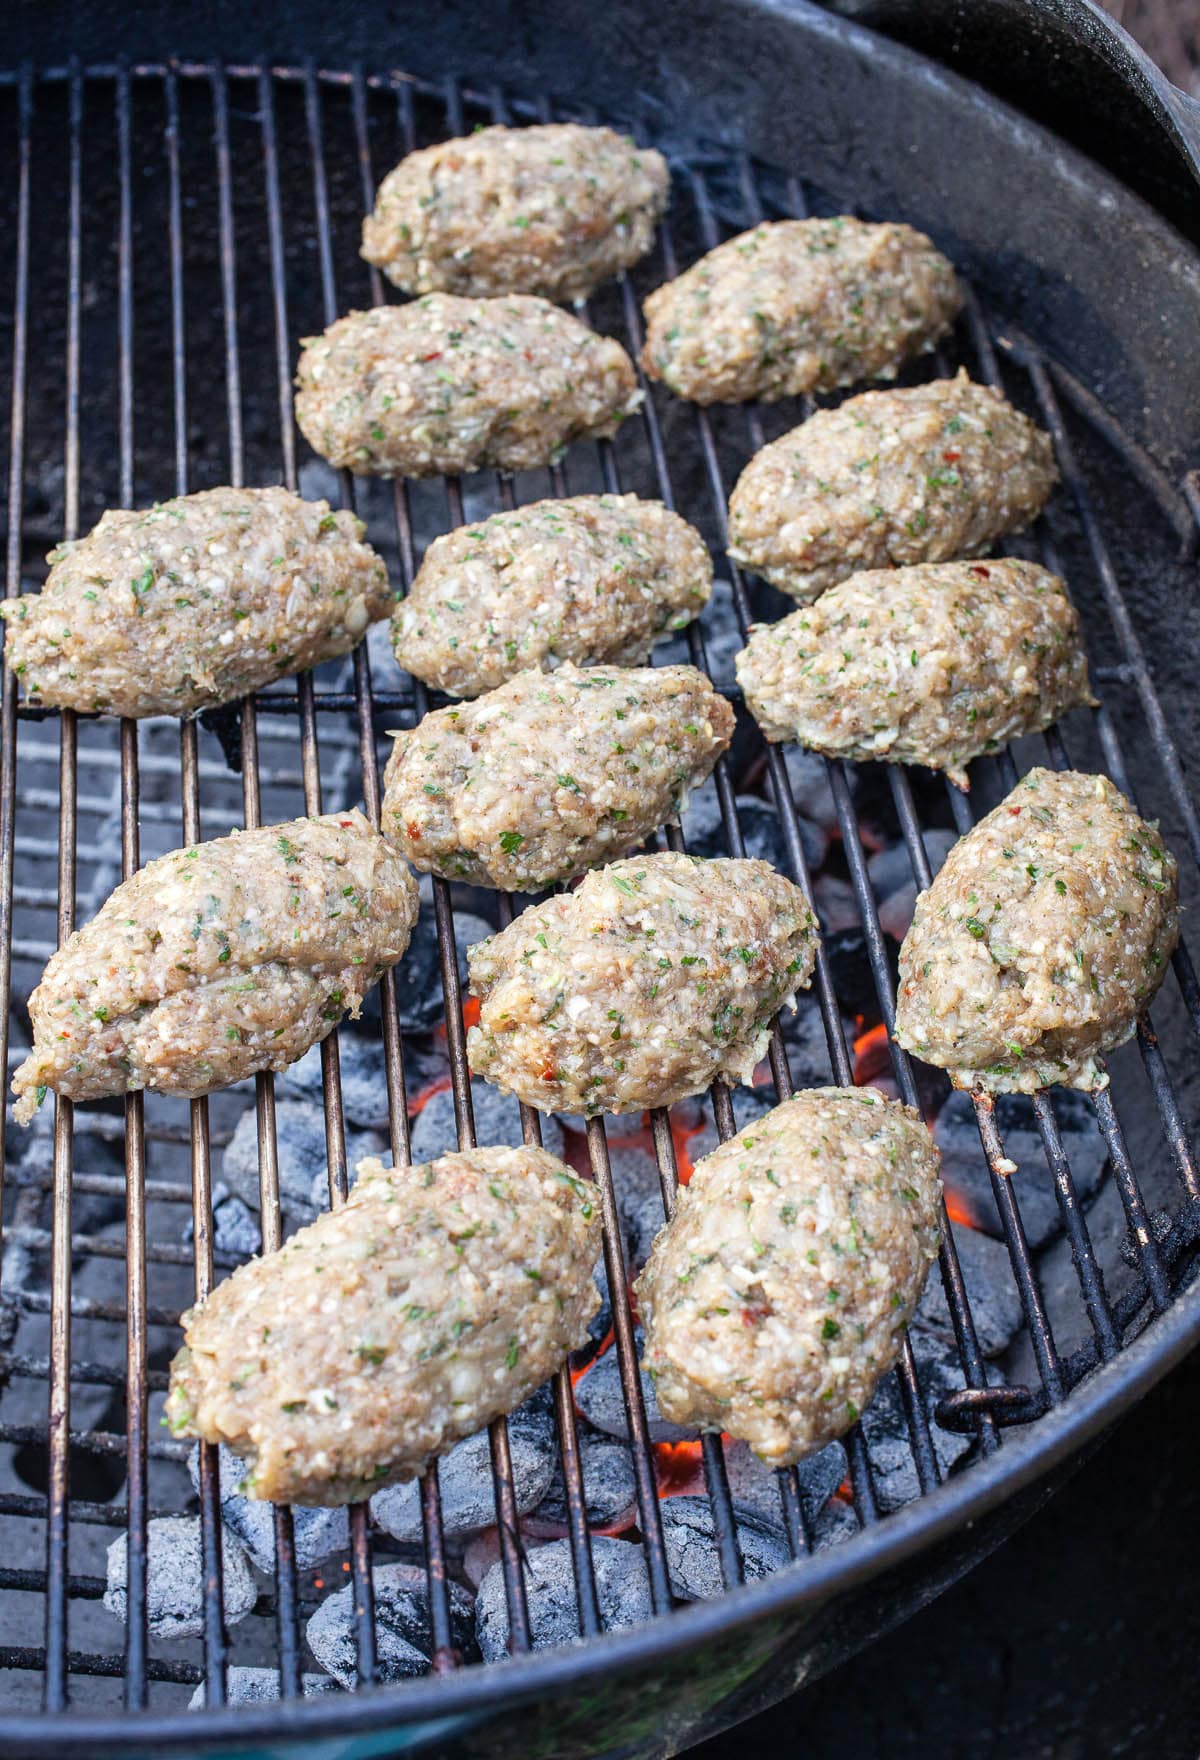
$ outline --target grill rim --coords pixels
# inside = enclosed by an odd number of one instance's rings
[[[790,1593],[763,1597],[749,1590],[735,1598],[740,1606],[744,1602],[745,1619],[752,1619],[778,1601],[780,1610],[799,1609],[803,1604],[820,1595],[830,1580],[847,1586],[859,1580],[865,1581],[889,1564],[896,1562],[924,1544],[924,1529],[906,1544],[900,1516],[893,1516],[885,1526],[889,1538],[895,1534],[897,1546],[866,1547],[863,1535],[834,1549],[824,1569],[819,1568],[818,1561],[810,1561],[801,1584],[786,1584]],[[617,1666],[628,1649],[635,1656],[644,1658],[674,1651],[674,1643],[661,1644],[654,1637],[647,1641],[648,1628],[642,1627],[631,1633],[607,1638],[603,1646],[594,1646],[601,1654],[604,1670],[611,1663]],[[160,1738],[162,1727],[173,1731],[178,1720],[174,1713],[140,1716],[133,1725],[125,1723],[121,1714],[100,1719],[96,1728],[109,1730],[128,1747],[131,1733],[136,1732],[139,1741]],[[729,1597],[726,1593],[715,1606],[716,1619],[706,1621],[686,1610],[674,1615],[668,1625],[685,1627],[686,1639],[701,1638],[710,1630],[725,1633],[744,1623],[742,1617],[726,1618]],[[66,1741],[92,1726],[93,1714],[86,1713],[81,1717],[73,1712],[51,1719],[49,1730],[44,1720],[35,1724],[43,1739],[34,1746],[40,1751],[56,1751],[44,1745],[48,1736],[54,1742]],[[558,1680],[562,1669],[550,1667],[552,1654],[543,1653],[527,1659],[527,1668],[515,1671],[513,1690],[503,1695],[507,1700],[526,1697],[522,1690],[522,1676],[529,1674],[539,1688]],[[392,1702],[384,1715],[388,1720],[406,1700],[414,1718],[422,1715],[422,1700],[427,1696],[409,1685],[388,1695]],[[451,1692],[446,1683],[429,1682],[420,1684],[433,1690],[431,1704],[436,1716],[445,1715],[459,1695]],[[480,1677],[478,1684],[471,1692],[484,1691],[489,1701],[494,1699],[498,1678],[492,1670],[465,1670],[461,1678],[465,1682]],[[994,1502],[1001,1503],[1017,1492],[1026,1481],[1024,1475],[1014,1471],[993,1474],[1005,1481]],[[224,1738],[226,1718],[214,1709],[208,1712],[205,1719],[206,1737]],[[284,1717],[281,1705],[265,1715],[264,1730],[276,1733],[291,1724]],[[579,1660],[579,1653],[569,1652],[559,1660],[566,1668],[566,1678],[574,1679],[587,1673],[589,1669],[573,1667]],[[249,1718],[241,1707],[235,1724],[227,1733],[243,1737],[249,1732]],[[1130,1367],[1131,1352],[1144,1341],[1141,1337],[1122,1351],[1117,1361],[1124,1368]],[[316,1734],[324,1727],[321,1719],[305,1717],[303,1734]],[[0,1723],[0,1728],[18,1733],[23,1726],[24,1719]],[[368,1723],[339,1717],[337,1727],[367,1727]],[[962,1519],[970,1519],[971,1508],[978,1499],[965,1499]],[[944,1502],[939,1493],[930,1493],[917,1500],[924,1505],[938,1498]],[[976,1482],[982,1462],[978,1462],[966,1479]],[[940,1521],[928,1537],[931,1542],[944,1529]],[[1097,1428],[1109,1414],[1102,1411],[1090,1428]],[[1184,1297],[1177,1297],[1172,1312],[1182,1311]],[[1037,1425],[1039,1433],[1047,1429],[1048,1417]],[[879,1552],[879,1564],[871,1564],[869,1555]],[[946,1518],[950,1528],[957,1524],[952,1513]],[[1152,1374],[1141,1391],[1151,1385],[1157,1376]],[[1127,1401],[1114,1402],[1114,1411],[1122,1408]],[[1080,1431],[1079,1442],[1084,1442],[1089,1431]],[[1136,1388],[1127,1395],[1130,1400],[1139,1396]],[[85,77],[93,75],[100,70],[87,69]],[[227,76],[236,77],[235,70],[225,69]],[[1098,1378],[1094,1376],[1087,1386],[1093,1387]],[[1082,1409],[1079,1414],[1081,1422],[1087,1422]],[[1079,1426],[1072,1425],[1070,1430],[1072,1437]],[[405,1715],[399,1721],[407,1723],[412,1719]],[[1013,1457],[1018,1452],[1015,1448],[1007,1451]],[[854,1557],[844,1557],[849,1547]],[[776,1579],[777,1586],[784,1587],[782,1580]],[[346,1709],[339,1698],[338,1707]]]

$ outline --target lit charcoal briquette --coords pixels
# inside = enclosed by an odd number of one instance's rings
[[[669,1576],[673,1594],[687,1601],[714,1599],[725,1591],[716,1537],[714,1514],[706,1496],[680,1495],[663,1500],[661,1513]],[[772,1524],[753,1508],[736,1502],[732,1505],[736,1535],[746,1581],[756,1581],[785,1567],[792,1558],[781,1524]]]
[[[147,1524],[147,1561],[146,1584],[147,1624],[151,1636],[167,1639],[199,1638],[204,1632],[205,1585],[200,1520],[193,1516],[153,1517]],[[242,1547],[227,1529],[222,1535],[224,1621],[231,1627],[247,1617],[254,1607],[258,1593]],[[123,1622],[127,1617],[127,1536],[123,1533],[108,1547],[104,1607]]]
[[[433,1641],[427,1576],[423,1569],[402,1563],[373,1566],[372,1581],[378,1681],[382,1683],[421,1675],[430,1672]],[[308,1620],[304,1634],[314,1659],[342,1686],[351,1690],[357,1683],[358,1646],[357,1641],[356,1591],[351,1583],[325,1599]],[[457,1583],[448,1582],[452,1642],[468,1663],[477,1655],[470,1597]]]
[[[580,1636],[577,1594],[570,1541],[565,1539],[528,1551],[525,1566],[525,1586],[533,1648],[539,1650],[566,1644]],[[591,1545],[602,1630],[609,1631],[644,1623],[652,1614],[649,1580],[640,1545],[622,1540],[594,1536]],[[502,1565],[498,1562],[486,1573],[480,1585],[476,1606],[476,1632],[482,1658],[490,1663],[508,1657],[509,1620]]]

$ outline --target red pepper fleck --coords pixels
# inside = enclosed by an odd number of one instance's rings
[[[420,359],[425,362],[436,360],[442,358],[442,351],[438,350],[427,354]]]
[[[421,841],[422,835],[420,824],[416,821],[409,821],[406,825],[406,832],[408,836],[412,841],[417,842]]]
[[[754,1326],[759,1324],[772,1313],[772,1308],[766,1304],[756,1304],[743,1307],[741,1311],[741,1318],[744,1326]]]
[[[339,820],[339,826],[342,828],[352,828],[352,821],[346,819],[344,820]]]
[[[1007,810],[1011,816],[1017,816],[1021,813],[1022,809],[1018,804],[1014,806],[1009,806]]]
[[[551,1082],[557,1081],[558,1077],[556,1066],[552,1063],[548,1063],[543,1066],[540,1079],[544,1081]]]
[[[947,450],[943,452],[943,460],[950,463],[954,463],[959,461],[962,453],[958,450]]]
[[[971,572],[985,579],[990,579],[990,570],[986,567],[982,565],[971,565]]]

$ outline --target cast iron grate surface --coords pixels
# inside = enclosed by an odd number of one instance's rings
[[[719,558],[714,607],[663,659],[690,657],[728,685],[727,657],[753,617],[779,615],[779,598],[720,560],[726,492],[749,453],[799,418],[797,406],[705,412],[654,394],[613,444],[573,448],[560,467],[517,477],[412,484],[352,483],[297,447],[290,388],[299,337],[390,292],[357,256],[358,226],[378,179],[408,148],[489,121],[549,117],[550,106],[357,72],[176,65],[25,71],[0,93],[13,259],[6,592],[28,590],[53,542],[86,531],[102,511],[219,483],[278,482],[357,507],[402,590],[429,538],[468,517],[552,493],[628,489],[667,500],[700,526]],[[303,1624],[330,1587],[352,1585],[358,1682],[378,1674],[371,1568],[397,1556],[423,1561],[434,1672],[458,1668],[449,1591],[462,1560],[444,1536],[438,1475],[421,1482],[421,1547],[400,1550],[356,1507],[344,1550],[316,1571],[298,1569],[291,1512],[274,1512],[275,1568],[250,1617],[228,1632],[222,1620],[222,1531],[215,1451],[201,1448],[193,1493],[186,1448],[157,1424],[180,1312],[239,1256],[213,1222],[218,1160],[251,1096],[248,1085],[189,1105],[152,1096],[42,1115],[29,1137],[9,1129],[0,1307],[0,1666],[10,1707],[179,1707],[194,1689],[221,1705],[231,1662],[274,1666],[289,1697],[309,1667]],[[1170,1305],[1192,1262],[1200,1182],[1191,1146],[1200,994],[1185,950],[1172,979],[1093,1107],[1111,1175],[1090,1208],[1073,1175],[1062,1096],[1039,1097],[1031,1109],[1042,1156],[1010,1178],[995,1114],[975,1107],[991,1195],[1023,1324],[999,1375],[985,1360],[951,1230],[941,1256],[957,1380],[936,1382],[910,1342],[891,1381],[910,1498],[931,1492],[947,1472],[945,1437],[967,1438],[953,1471],[1006,1446]],[[17,707],[14,679],[4,676],[0,801],[0,983],[8,997],[0,1040],[10,1070],[28,1036],[23,1004],[52,948],[141,862],[183,841],[360,801],[378,819],[385,730],[427,707],[377,629],[355,656],[196,723],[117,723]],[[1081,605],[1103,709],[975,767],[971,798],[922,773],[824,767],[859,964],[821,955],[802,1037],[786,1022],[774,1031],[765,1093],[855,1075],[854,1018],[892,1024],[892,972],[869,860],[882,822],[927,884],[929,830],[962,831],[1033,762],[1103,768],[1165,828],[1178,855],[1200,859],[1200,825],[1122,586],[1110,525],[1128,505],[1167,558],[1181,507],[1148,502],[1150,471],[1082,421],[1031,342],[1007,334],[974,298],[951,347],[914,375],[966,366],[1027,406],[1054,435],[1064,485],[1029,552],[1065,570]],[[673,209],[654,254],[584,312],[637,354],[641,295],[722,236],[760,218],[835,208],[792,177],[718,151],[677,163]],[[436,883],[423,889],[423,925],[436,927],[445,1043],[412,1018],[404,964],[381,985],[374,1044],[393,1155],[408,1156],[411,1109],[430,1086],[432,1044],[448,1073],[458,1140],[475,1139],[454,916],[512,907]],[[613,1336],[651,1604],[662,1615],[675,1604],[662,1526],[661,1471],[639,1373],[622,1221],[604,1124],[575,1132],[602,1202]],[[778,1526],[799,1571],[815,1546],[854,1543],[893,1507],[862,1421],[846,1439],[846,1480],[823,1510],[795,1471],[778,1474]],[[146,1631],[147,1520],[199,1505],[205,1582],[200,1639],[161,1641]],[[787,758],[744,727],[714,786],[727,851],[743,853],[737,791],[748,776],[778,817],[778,863],[813,894]],[[565,1367],[550,1390],[580,1634],[602,1628],[576,1398]],[[531,1625],[508,1425],[496,1422],[489,1441],[510,1649],[530,1648]],[[705,1436],[698,1449],[721,1582],[737,1586],[747,1568],[721,1440]],[[262,1247],[278,1246],[285,1226],[273,1080],[254,1083]],[[345,1198],[347,1122],[336,1036],[319,1054],[329,1202]],[[906,1101],[937,1110],[943,1090],[891,1043],[885,1078]],[[123,1630],[101,1604],[107,1546],[128,1532],[128,1616]],[[667,1215],[677,1186],[679,1138],[668,1116],[648,1121]],[[1057,1238],[1037,1252],[1025,1223],[1033,1187],[1053,1192]],[[732,1095],[718,1084],[706,1104],[719,1139],[736,1128]],[[524,1140],[539,1140],[539,1117],[522,1108]]]

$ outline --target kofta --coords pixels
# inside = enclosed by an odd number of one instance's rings
[[[474,697],[531,668],[604,662],[638,666],[647,659],[658,636],[682,628],[702,610],[712,592],[712,563],[701,537],[686,521],[661,503],[627,495],[587,495],[532,503],[456,529],[430,544],[408,595],[397,605],[391,628],[398,664],[428,684],[457,696]]]
[[[962,374],[909,388],[866,392],[813,416],[754,455],[735,487],[729,505],[730,556],[792,597],[806,601],[860,570],[944,561],[983,553],[996,538],[1024,527],[1043,509],[1057,478],[1051,438],[991,387],[974,383]]]
[[[13,1077],[17,1121],[27,1124],[48,1089],[78,1102],[147,1089],[192,1099],[264,1070],[281,1071],[329,1033],[347,1012],[356,1017],[365,992],[404,955],[418,912],[417,887],[406,865],[358,810],[246,830],[158,857],[116,888],[95,916],[53,954],[29,1003],[33,1046]]]
[[[868,1405],[882,1377],[895,1363],[940,1241],[940,1156],[917,1111],[868,1087],[800,1091],[698,1161],[635,1286],[647,1340],[642,1364],[653,1380],[660,1412],[672,1423],[727,1433],[746,1442],[771,1467],[791,1465],[845,1433]]]
[[[1034,769],[951,850],[933,884],[917,898],[914,919],[900,950],[895,1038],[914,1055],[949,1071],[955,1086],[992,1092],[1034,1092],[1053,1083],[1095,1090],[1108,1080],[1097,1058],[1128,1040],[1159,987],[1179,938],[1176,862],[1156,831],[1105,776]]]
[[[584,296],[646,255],[669,196],[669,173],[664,157],[607,128],[560,122],[517,128],[494,126],[408,154],[380,184],[373,214],[364,221],[362,255],[407,294],[446,292],[474,297],[524,293],[562,301]]]
[[[371,622],[386,616],[392,606],[385,564],[363,540],[364,526],[351,512],[331,512],[327,501],[304,501],[282,487],[244,488],[221,487],[171,499],[142,510],[108,510],[86,538],[61,544],[49,554],[50,571],[40,592],[0,602],[0,616],[8,622],[7,655],[27,697],[36,703],[123,716],[186,715],[227,702],[353,649]]]
[[[544,1112],[619,1113],[666,1105],[701,1091],[713,1080],[747,1081],[765,1051],[772,1017],[810,980],[817,944],[816,920],[800,889],[759,859],[704,859],[668,852],[618,861],[588,874],[576,890],[530,906],[510,926],[468,950],[470,987],[480,1004],[479,1018],[468,1034],[468,1059],[474,1072]]]
[[[1073,706],[1091,703],[1086,656],[1076,613],[1062,581],[1044,567],[1014,558],[863,571],[776,623],[756,627],[734,664],[748,706],[769,741],[792,740],[831,757],[919,764],[944,770],[959,787],[968,787],[966,766],[973,758],[1049,726]]]
[[[766,400],[835,389],[873,378],[893,378],[906,359],[933,348],[946,333],[963,302],[954,268],[925,235],[904,224],[868,222],[842,217],[766,222],[720,244],[674,280],[655,290],[645,301],[646,338],[641,357],[643,369],[681,397],[703,404]]]
[[[494,467],[507,472],[556,462],[574,439],[611,437],[641,399],[632,362],[618,343],[591,330],[574,316],[538,297],[519,295],[482,300],[435,292],[409,303],[350,313],[304,343],[297,374],[296,420],[313,449],[334,465],[361,475],[418,478]]]
[[[430,712],[414,729],[398,733],[386,771],[382,823],[385,836],[421,871],[503,890],[537,891],[634,848],[683,806],[689,790],[703,783],[733,735],[734,713],[705,676],[692,667],[579,669],[568,663],[551,673],[524,672],[475,701]]]
[[[243,1493],[278,1503],[337,1505],[362,1499],[385,1485],[414,1477],[456,1442],[522,1403],[583,1342],[599,1300],[592,1274],[600,1249],[600,1208],[589,1185],[542,1148],[488,1147],[451,1153],[418,1167],[385,1167],[375,1158],[363,1161],[346,1203],[298,1231],[280,1250],[242,1265],[183,1319],[185,1343],[173,1362],[164,1418],[173,1434],[227,1444],[248,1463]]]

